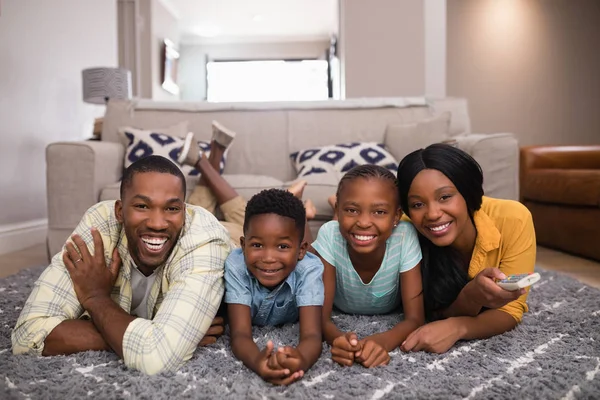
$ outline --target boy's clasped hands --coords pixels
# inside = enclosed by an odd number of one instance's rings
[[[301,353],[296,348],[289,346],[279,347],[275,352],[273,342],[269,340],[265,348],[260,352],[256,361],[256,370],[257,374],[266,381],[278,385],[287,385],[303,377],[304,372],[301,368],[305,361]]]
[[[390,357],[386,349],[370,337],[359,340],[355,332],[348,332],[333,340],[331,351],[333,361],[343,366],[351,366],[356,362],[367,368],[386,365],[390,362]]]

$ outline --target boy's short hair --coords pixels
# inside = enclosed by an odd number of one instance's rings
[[[304,239],[304,233],[306,221],[306,212],[302,201],[286,190],[278,189],[266,189],[254,195],[248,202],[246,207],[243,230],[245,235],[250,221],[254,216],[266,214],[275,214],[283,217],[287,217],[293,219],[299,232],[300,242]]]

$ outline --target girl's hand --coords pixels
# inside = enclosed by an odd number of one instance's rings
[[[390,360],[390,356],[385,348],[375,341],[371,339],[364,339],[359,342],[361,349],[355,353],[355,361],[367,368],[376,367],[381,365],[385,365],[389,364]]]
[[[275,385],[287,385],[299,379],[304,374],[299,371],[292,374],[289,369],[278,366],[272,368],[270,364],[269,359],[273,356],[272,352],[274,347],[272,341],[268,341],[266,347],[260,352],[255,364],[256,368],[256,372],[262,379]]]
[[[506,275],[497,268],[486,268],[479,273],[472,281],[467,284],[468,296],[471,300],[485,308],[492,309],[499,308],[517,299],[526,292],[526,288],[514,291],[507,291],[496,284],[496,280],[506,279]]]
[[[355,353],[361,349],[357,336],[354,332],[347,332],[347,333],[336,338],[332,343],[331,352],[333,361],[334,361],[343,366],[352,366],[355,359]]]
[[[460,331],[456,319],[452,318],[433,322],[420,327],[411,333],[400,347],[402,351],[408,352],[411,351],[424,351],[434,353],[444,353],[450,349],[460,338]]]

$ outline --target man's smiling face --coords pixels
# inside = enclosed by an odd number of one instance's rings
[[[153,172],[138,172],[133,175],[130,186],[125,188],[123,198],[115,203],[115,211],[117,218],[123,225],[128,242],[128,249],[137,267],[145,274],[149,274],[167,261],[183,228],[185,217],[184,190],[180,178],[169,173]]]

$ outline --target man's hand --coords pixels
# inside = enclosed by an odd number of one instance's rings
[[[292,383],[303,376],[303,371],[297,371],[293,373],[288,369],[277,364],[277,360],[271,360],[274,346],[272,341],[268,341],[266,347],[260,352],[255,364],[257,374],[266,381],[276,385],[287,385]]]
[[[76,234],[71,237],[73,243],[66,243],[66,250],[63,254],[63,261],[70,276],[73,282],[74,289],[78,299],[84,309],[88,309],[86,305],[91,300],[109,297],[112,289],[117,278],[119,270],[121,266],[121,260],[116,246],[114,250],[111,265],[107,268],[104,258],[104,250],[101,236],[97,229],[92,228],[91,233],[93,238],[94,248],[94,255],[91,255],[85,243],[81,237]]]
[[[526,288],[514,291],[507,291],[496,284],[496,280],[505,279],[506,275],[497,268],[486,268],[479,273],[474,279],[467,284],[469,293],[468,295],[470,299],[483,307],[490,309],[494,309],[499,308],[517,299],[526,292]]]
[[[278,348],[276,352],[272,354],[270,361],[273,360],[272,367],[278,367],[290,370],[291,373],[300,372],[303,374],[302,366],[305,362],[304,358],[300,352],[295,348],[290,346],[286,346],[281,348]]]
[[[412,332],[401,346],[401,350],[406,352],[413,351],[424,351],[434,353],[444,353],[450,349],[460,338],[460,329],[455,318],[448,318],[448,319],[437,321],[424,325]]]
[[[224,318],[216,316],[213,320],[208,330],[200,341],[199,346],[204,346],[214,344],[217,340],[224,332]]]
[[[390,360],[390,356],[385,348],[375,341],[371,339],[364,339],[358,342],[362,350],[355,352],[355,361],[368,368],[389,364]]]
[[[353,332],[348,332],[345,334],[340,336],[333,340],[331,350],[332,360],[343,366],[352,366],[355,359],[355,353],[361,350],[357,335]]]

